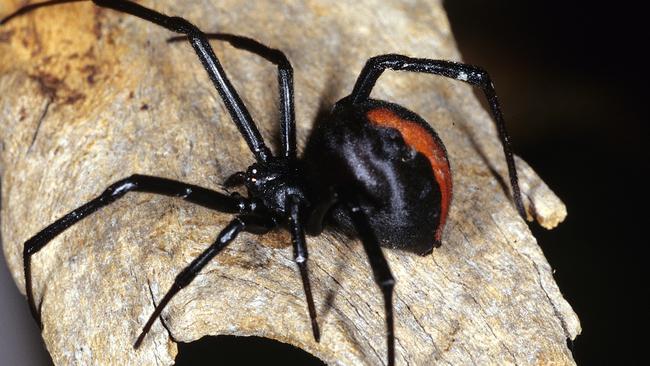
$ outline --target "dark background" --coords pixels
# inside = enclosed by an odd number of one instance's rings
[[[645,113],[648,75],[647,58],[641,54],[648,44],[644,12],[623,3],[606,5],[595,1],[583,1],[447,0],[445,4],[460,49],[466,62],[482,66],[490,72],[503,105],[516,153],[524,158],[567,204],[569,215],[566,221],[551,232],[532,225],[541,246],[555,271],[555,277],[562,291],[581,319],[583,332],[572,345],[576,361],[582,365],[638,363],[645,358],[634,358],[641,346],[641,338],[629,333],[638,327],[643,335],[648,305],[638,294],[646,292],[647,286],[642,280],[642,252],[648,240],[641,241],[641,212],[647,200],[641,185],[641,175],[648,167],[648,157],[641,145],[648,135],[648,119]],[[48,362],[35,325],[29,318],[27,305],[12,283],[4,282],[0,284],[0,363],[10,365],[40,365]],[[230,338],[218,342],[239,354],[254,354],[271,363],[295,360],[296,364],[306,364],[296,354],[281,347],[264,354],[263,349],[273,349],[274,345],[249,339],[244,350],[237,350]],[[197,345],[203,355],[217,348],[212,342]],[[0,263],[0,278],[8,282],[9,275],[5,265]],[[184,357],[191,355],[182,350]]]
[[[636,334],[627,334],[647,318],[648,303],[638,296],[648,287],[642,280],[642,249],[648,241],[641,242],[641,216],[646,196],[641,189],[641,172],[647,170],[649,160],[641,144],[648,136],[646,109],[648,99],[646,61],[640,51],[649,44],[641,9],[635,9],[620,3],[607,5],[594,1],[506,1],[450,0],[445,2],[458,44],[466,62],[481,65],[490,71],[501,98],[516,152],[526,160],[564,201],[568,208],[568,219],[552,232],[534,226],[535,234],[552,267],[561,290],[580,318],[583,331],[572,346],[577,364],[589,365],[639,363],[642,359],[634,357],[642,343]]]

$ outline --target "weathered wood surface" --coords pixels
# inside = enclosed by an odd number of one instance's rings
[[[287,234],[281,231],[261,237],[244,234],[173,300],[137,352],[131,347],[145,321],[180,269],[207,246],[230,217],[174,199],[136,193],[93,215],[52,242],[34,258],[35,293],[42,306],[45,342],[56,364],[172,364],[177,350],[174,341],[191,341],[208,334],[260,335],[297,345],[333,365],[383,364],[385,357],[384,321],[381,294],[374,284],[359,242],[332,230],[317,238],[309,238],[311,275],[323,337],[319,345],[312,340],[300,283]],[[251,164],[252,158],[188,44],[165,44],[170,32],[134,18],[80,3],[36,11],[0,28],[0,158],[2,185],[2,235],[5,254],[19,288],[24,289],[21,252],[24,241],[54,220],[102,191],[108,184],[133,173],[154,174],[218,189],[226,176]],[[447,145],[454,174],[454,200],[442,247],[425,257],[385,249],[396,278],[397,364],[573,364],[566,340],[580,333],[579,321],[554,282],[551,269],[524,221],[520,219],[497,176],[506,177],[505,164],[493,123],[477,101],[469,86],[435,77],[388,72],[381,80],[373,96],[401,103],[429,120]],[[349,92],[367,57],[392,51],[413,56],[460,60],[441,1],[360,1],[352,3],[315,0],[291,3],[201,0],[189,2],[147,1],[148,6],[195,21],[204,30],[243,34],[285,51],[295,67],[298,137],[302,147],[319,112]],[[265,136],[275,146],[278,124],[275,68],[259,58],[216,41],[213,46]],[[544,226],[553,227],[567,215],[563,204],[522,160],[518,160],[528,211]],[[0,1],[0,17],[14,10],[22,1]]]

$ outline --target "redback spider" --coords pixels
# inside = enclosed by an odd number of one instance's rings
[[[320,235],[325,224],[330,222],[357,233],[366,252],[376,282],[384,296],[388,365],[394,365],[394,326],[392,296],[395,281],[380,247],[399,249],[425,255],[440,245],[452,198],[452,178],[445,148],[435,131],[421,117],[401,106],[369,97],[377,80],[386,69],[433,74],[462,81],[478,87],[484,92],[495,120],[507,163],[514,202],[520,214],[524,215],[517,175],[504,121],[492,82],[484,70],[466,64],[388,54],[370,58],[360,74],[350,95],[335,103],[327,122],[316,127],[301,158],[297,158],[292,67],[285,54],[249,38],[230,34],[206,34],[184,18],[168,16],[129,1],[92,0],[97,5],[133,15],[183,35],[191,44],[256,160],[247,170],[232,174],[223,184],[227,187],[246,186],[248,198],[235,193],[227,194],[174,180],[146,175],[133,175],[112,184],[103,193],[54,222],[25,242],[23,254],[27,298],[33,316],[40,324],[40,315],[33,296],[31,273],[31,258],[57,235],[92,213],[131,192],[145,192],[175,197],[215,210],[236,215],[217,237],[215,241],[176,276],[174,283],[152,313],[134,344],[137,349],[155,321],[176,293],[188,286],[203,267],[243,231],[262,235],[279,226],[288,228],[291,234],[295,261],[301,276],[314,339],[319,342],[320,334],[308,275],[305,233]],[[224,40],[239,48],[258,54],[277,66],[280,98],[281,154],[274,156],[264,142],[246,107],[230,82],[209,43],[209,39]],[[54,0],[24,7],[0,21],[3,25],[14,17],[40,7],[82,0]]]

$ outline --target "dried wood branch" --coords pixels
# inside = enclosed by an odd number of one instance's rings
[[[173,300],[137,352],[131,347],[147,317],[172,282],[175,275],[211,242],[230,217],[174,199],[135,193],[86,219],[57,238],[34,258],[35,294],[42,307],[45,343],[56,364],[172,364],[177,351],[175,341],[192,341],[209,334],[260,335],[293,344],[334,365],[382,364],[386,358],[382,301],[359,243],[331,228],[322,236],[309,238],[311,274],[323,337],[319,344],[312,341],[300,280],[294,265],[288,236],[283,230],[260,237],[244,234]],[[2,184],[2,234],[5,254],[19,288],[24,288],[21,253],[24,241],[57,218],[101,192],[108,184],[133,173],[158,175],[218,189],[226,176],[251,164],[252,157],[188,44],[166,44],[170,33],[135,18],[81,3],[40,10],[0,28],[0,157]],[[552,271],[526,224],[517,215],[501,177],[506,177],[505,163],[493,124],[467,85],[430,76],[386,73],[373,96],[399,103],[421,114],[437,130],[448,148],[454,177],[454,200],[442,247],[425,257],[385,249],[396,278],[397,364],[574,364],[565,342],[581,332],[578,319],[552,279]],[[148,6],[192,20],[205,30],[243,34],[285,51],[294,65],[299,143],[303,146],[316,119],[337,100],[348,93],[367,58],[382,53],[404,53],[412,56],[459,60],[446,15],[437,0],[411,2],[362,0],[354,3],[314,0],[297,3],[205,0],[196,2],[147,1]],[[275,68],[260,58],[214,41],[214,48],[268,141],[274,142],[278,133]],[[563,204],[522,160],[517,160],[529,214],[546,227],[556,226],[567,214]],[[1,1],[0,17],[16,9],[20,1]]]

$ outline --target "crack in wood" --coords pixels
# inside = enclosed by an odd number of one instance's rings
[[[42,112],[38,120],[36,128],[31,139],[30,145],[29,146],[27,150],[27,154],[29,154],[35,142],[41,127],[42,123],[44,120],[49,110],[49,108],[52,103],[52,98],[50,97],[46,99],[46,103]]]

